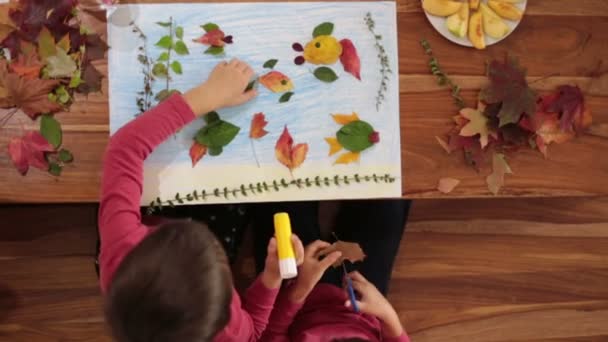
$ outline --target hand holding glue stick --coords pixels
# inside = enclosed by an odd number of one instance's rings
[[[277,241],[277,247],[279,263],[279,270],[282,279],[291,279],[297,277],[298,272],[295,254],[291,239],[292,233],[290,220],[287,213],[278,213],[274,215],[274,221],[275,237]]]
[[[287,235],[285,228],[279,228],[281,233],[270,239],[267,250],[267,253],[264,270],[261,276],[261,280],[267,288],[272,289],[280,287],[283,277],[282,277],[279,254],[283,255],[286,247],[288,250],[287,254],[294,257],[296,265],[296,271],[298,266],[302,264],[304,256],[304,248],[301,241],[296,235],[291,233],[291,228],[289,224],[289,230]],[[285,218],[280,218],[279,224],[283,227],[285,223]],[[287,216],[287,223],[289,223],[289,219]],[[282,253],[278,251],[282,249]]]

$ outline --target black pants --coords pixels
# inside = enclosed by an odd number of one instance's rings
[[[366,200],[362,201],[341,201],[334,231],[337,237],[341,240],[359,243],[367,256],[363,262],[353,265],[348,265],[349,271],[356,268],[385,295],[388,291],[388,287],[394,262],[404,230],[411,202],[403,200]],[[264,203],[254,205],[250,212],[252,216],[255,239],[254,245],[256,266],[258,273],[263,270],[269,239],[274,235],[273,216],[275,212],[287,212],[290,216],[293,232],[299,236],[305,246],[321,237],[320,227],[318,218],[319,202],[289,202],[287,203]],[[341,287],[343,274],[343,268],[330,268],[324,275],[321,282],[330,283]]]

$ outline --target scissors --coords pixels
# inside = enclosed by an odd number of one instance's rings
[[[358,313],[360,312],[359,308],[357,304],[357,299],[355,295],[355,294],[351,277],[349,276],[345,265],[342,261],[342,265],[347,286],[347,290],[350,301],[354,312]]]

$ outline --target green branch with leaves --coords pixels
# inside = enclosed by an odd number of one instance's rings
[[[180,26],[176,26],[171,16],[168,22],[157,22],[157,25],[168,29],[168,34],[160,38],[161,39],[154,45],[164,50],[156,60],[156,62],[152,68],[152,73],[155,77],[165,79],[165,88],[156,94],[155,99],[159,102],[161,102],[173,94],[179,91],[171,89],[172,73],[176,75],[181,75],[183,71],[181,63],[177,60],[172,60],[172,53],[181,56],[189,54],[189,51],[183,40],[184,29]]]
[[[385,99],[385,94],[388,89],[389,76],[392,72],[389,61],[388,56],[384,47],[382,44],[382,36],[376,33],[375,28],[375,22],[372,17],[370,12],[368,12],[365,17],[364,20],[369,30],[373,36],[375,41],[375,47],[378,53],[377,57],[378,57],[380,64],[380,70],[381,80],[379,88],[377,92],[376,99],[376,109],[379,110],[380,106]]]
[[[430,57],[429,64],[430,69],[433,75],[437,76],[437,81],[440,86],[446,86],[450,88],[452,97],[456,106],[460,109],[464,108],[465,104],[463,99],[461,96],[461,87],[455,84],[452,80],[442,69],[437,59],[434,55],[430,43],[426,39],[422,39],[420,42],[426,54],[426,55]]]

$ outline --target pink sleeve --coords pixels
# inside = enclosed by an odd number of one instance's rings
[[[280,294],[274,309],[270,317],[270,321],[260,341],[282,342],[290,340],[288,333],[289,328],[304,303],[295,303],[288,299],[289,290],[284,289]]]
[[[267,289],[259,276],[246,291],[243,305],[241,306],[240,298],[237,292],[233,289],[233,299],[231,305],[231,317],[228,324],[213,340],[217,342],[224,341],[258,341],[266,327],[278,293],[280,289]]]
[[[103,172],[98,223],[101,240],[101,251],[100,262],[102,291],[106,291],[111,280],[112,275],[122,259],[146,234],[147,230],[141,223],[140,209],[143,175],[143,164],[148,155],[161,143],[185,125],[192,121],[195,117],[190,107],[180,95],[174,95],[163,103],[138,117],[124,126],[113,135],[106,150],[103,165]]]

